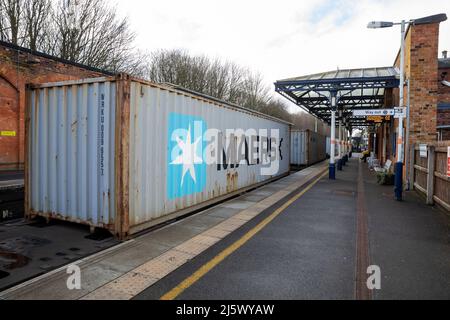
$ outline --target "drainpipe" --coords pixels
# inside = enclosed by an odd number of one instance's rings
[[[409,156],[410,155],[409,146],[410,126],[410,78],[409,80],[408,78],[407,83],[408,96],[406,109],[407,115],[406,133],[405,152],[405,163],[406,169],[410,167],[410,163],[409,163],[411,160]],[[411,186],[411,172],[407,169],[407,191],[413,190],[413,186]]]
[[[403,117],[399,117],[399,128],[397,146],[398,144],[397,157],[397,161],[395,165],[395,196],[396,200],[400,201],[402,200],[403,184],[403,152],[404,154],[403,145]],[[401,42],[400,65],[400,78],[399,93],[400,97],[399,106],[404,108],[404,88],[405,56],[405,40],[406,24],[405,20],[402,20],[401,25]]]

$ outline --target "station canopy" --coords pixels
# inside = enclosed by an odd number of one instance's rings
[[[275,83],[275,90],[280,94],[289,100],[317,117],[330,124],[331,122],[331,109],[330,102],[331,92],[336,92],[337,102],[337,110],[342,110],[342,118],[349,127],[363,126],[368,124],[367,119],[362,117],[353,116],[353,110],[376,109],[384,108],[385,96],[385,89],[390,88],[395,88],[399,86],[399,72],[393,67],[381,67],[379,68],[369,68],[332,71],[321,73],[280,80]],[[338,111],[335,119],[339,119]]]

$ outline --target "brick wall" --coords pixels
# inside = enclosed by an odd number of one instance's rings
[[[433,23],[431,24],[426,24],[410,26],[408,29],[405,42],[406,46],[405,55],[405,78],[410,81],[409,103],[410,101],[410,132],[409,141],[410,145],[417,142],[437,141],[437,107],[439,92],[438,52],[439,38],[439,23]],[[394,101],[398,102],[398,89],[393,90]],[[408,89],[405,85],[405,106],[408,101]],[[395,66],[400,67],[400,55],[398,55],[395,62]],[[404,124],[406,128],[406,120]]]
[[[417,25],[409,27],[406,39],[405,66],[406,79],[410,81],[410,143],[430,141],[435,141],[437,138],[437,109],[439,84],[438,80],[438,58],[439,26],[438,22],[433,24]],[[408,89],[405,85],[405,105],[408,100]],[[394,90],[394,99],[398,102],[398,90]],[[400,61],[399,55],[395,62],[395,66],[399,67]]]
[[[410,137],[411,143],[430,141],[435,141],[437,138],[436,131],[437,119],[438,85],[438,50],[439,24],[429,24],[427,25],[420,25],[411,27],[410,73],[408,76],[411,82],[410,87]]]
[[[25,100],[25,87],[27,83],[42,83],[96,77],[105,75],[101,71],[46,56],[42,54],[33,54],[28,50],[10,45],[5,43],[0,43],[0,132],[4,132],[0,136],[0,170],[22,169],[24,160],[24,122]]]
[[[438,69],[439,22],[432,24],[409,26],[405,40],[405,77],[410,83],[409,99],[410,107],[410,115],[409,148],[415,143],[419,143],[436,141],[438,136],[437,127],[437,106],[439,98],[439,83],[438,79],[440,75]],[[406,170],[409,166],[409,156],[410,152],[405,146],[406,162],[404,168],[404,177],[407,178]],[[393,89],[393,99],[398,105],[399,101],[399,89]],[[404,94],[404,105],[408,104],[408,87],[405,85]],[[394,64],[398,68],[400,64],[400,55],[398,54]],[[398,121],[395,121],[394,125],[391,129],[392,135],[398,127]],[[406,118],[404,121],[404,128],[406,128]]]

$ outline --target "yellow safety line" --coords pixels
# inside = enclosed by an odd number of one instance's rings
[[[202,266],[190,276],[161,297],[160,300],[173,300],[184,291],[195,283],[216,266],[235,251],[245,244],[249,240],[270,223],[274,219],[309,190],[328,173],[326,172],[300,192],[291,198],[269,216],[262,221],[238,240],[218,254],[218,255]]]

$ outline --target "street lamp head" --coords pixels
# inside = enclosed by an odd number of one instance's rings
[[[373,29],[384,28],[392,27],[394,24],[393,22],[377,21],[371,21],[367,26],[367,28]]]

